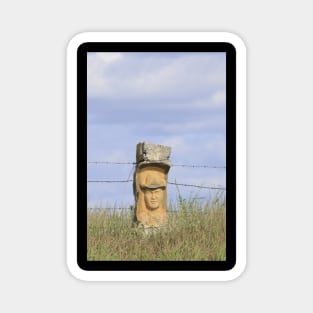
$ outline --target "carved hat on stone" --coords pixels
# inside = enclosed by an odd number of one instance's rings
[[[156,166],[164,169],[167,174],[171,166],[171,163],[169,159],[171,151],[171,148],[166,146],[145,142],[141,142],[137,144],[136,151],[136,160],[138,169],[150,166]]]
[[[142,190],[148,189],[152,190],[162,188],[160,189],[165,189],[166,187],[166,181],[163,179],[162,179],[159,177],[152,174],[148,174],[146,178],[143,185],[142,183],[140,187],[141,187]]]

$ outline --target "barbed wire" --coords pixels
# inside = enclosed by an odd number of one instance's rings
[[[114,212],[115,211],[135,211],[135,207],[133,204],[132,206],[123,208],[119,207],[115,208],[92,208],[90,207],[86,209],[91,212],[108,211],[106,212],[110,211]],[[190,211],[187,210],[180,207],[178,208],[180,209],[172,210],[166,210],[167,213],[173,213],[190,214],[194,214],[194,212]],[[196,211],[210,214],[213,213],[205,209],[199,209]],[[89,225],[89,227],[104,227],[102,226],[93,226]],[[214,212],[215,214],[217,213],[215,212]]]
[[[182,167],[201,168],[215,168],[226,169],[226,166],[218,166],[204,165],[200,165],[194,164],[196,165],[190,164],[173,164],[170,166],[175,167]],[[126,165],[136,165],[139,163],[135,162],[121,162],[103,161],[89,161],[88,164],[107,164]],[[159,160],[160,162],[163,161],[169,161],[167,160]]]
[[[128,207],[123,208],[121,207],[116,207],[110,208],[112,207],[100,208],[87,208],[88,210],[93,211],[102,211],[104,209],[108,211],[134,211],[135,209],[135,205],[131,205]],[[167,208],[166,212],[172,213],[176,213],[180,212],[181,208],[180,209],[174,210],[168,210]],[[183,209],[182,211],[184,211]]]
[[[86,182],[91,183],[124,183],[133,182],[133,179],[130,179],[130,177],[133,172],[135,168],[135,165],[139,164],[138,163],[134,162],[124,162],[102,161],[89,161],[88,164],[115,164],[119,165],[123,164],[129,165],[133,165],[133,166],[126,180],[89,180]],[[215,190],[226,190],[226,188],[224,187],[217,187],[198,185],[181,183],[177,183],[176,181],[174,182],[168,182],[168,184],[179,186],[190,187]],[[226,168],[226,166],[218,166],[200,165],[196,165],[176,164],[172,164],[172,166],[180,167],[205,168]]]
[[[201,165],[192,165],[176,164],[172,164],[173,167],[185,167],[200,168],[221,168],[225,169],[227,167],[225,166],[217,166]]]
[[[188,184],[172,182],[168,182],[168,184],[179,186],[192,187],[207,189],[218,190],[226,190],[226,188],[224,187],[214,187],[198,185]],[[89,180],[86,182],[91,183],[124,183],[133,182],[133,180],[129,179],[125,180]]]
[[[131,182],[134,180],[89,180],[86,182],[91,183],[124,183]]]
[[[136,165],[136,162],[119,162],[103,161],[90,161],[86,163],[91,164],[127,164]]]
[[[193,187],[208,189],[219,190],[226,190],[226,188],[224,187],[212,187],[199,185],[187,184],[180,183],[168,182],[168,184],[180,186]]]

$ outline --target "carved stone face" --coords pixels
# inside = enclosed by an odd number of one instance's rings
[[[166,190],[167,178],[166,174],[163,168],[152,166],[137,169],[135,176],[136,199],[136,203],[135,218],[138,223],[143,225],[146,227],[151,227],[165,225],[167,220],[166,215],[166,211],[167,189]]]
[[[144,192],[144,199],[146,206],[149,210],[154,210],[159,208],[163,201],[163,190],[160,188],[156,189],[145,189]]]

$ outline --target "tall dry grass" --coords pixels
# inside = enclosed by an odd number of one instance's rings
[[[124,260],[128,261],[133,260],[183,260],[192,261],[197,260],[222,261],[226,259],[226,210],[225,197],[221,194],[204,203],[198,201],[196,197],[192,197],[189,199],[183,199],[178,193],[178,204],[174,206],[169,203],[168,212],[168,225],[162,229],[148,234],[144,233],[143,230],[133,227],[133,212],[132,207],[125,210],[89,209],[87,217],[87,259],[91,261],[94,260]]]

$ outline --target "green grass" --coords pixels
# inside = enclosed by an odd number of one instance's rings
[[[178,211],[169,203],[168,210],[168,225],[162,229],[150,234],[146,234],[140,229],[133,227],[133,210],[110,210],[102,209],[92,210],[88,209],[87,219],[88,223],[87,232],[87,260],[98,260],[192,260],[190,261],[198,260],[221,261],[226,260],[226,225],[225,198],[221,195],[205,203],[199,203],[194,196],[188,200],[178,197]]]

